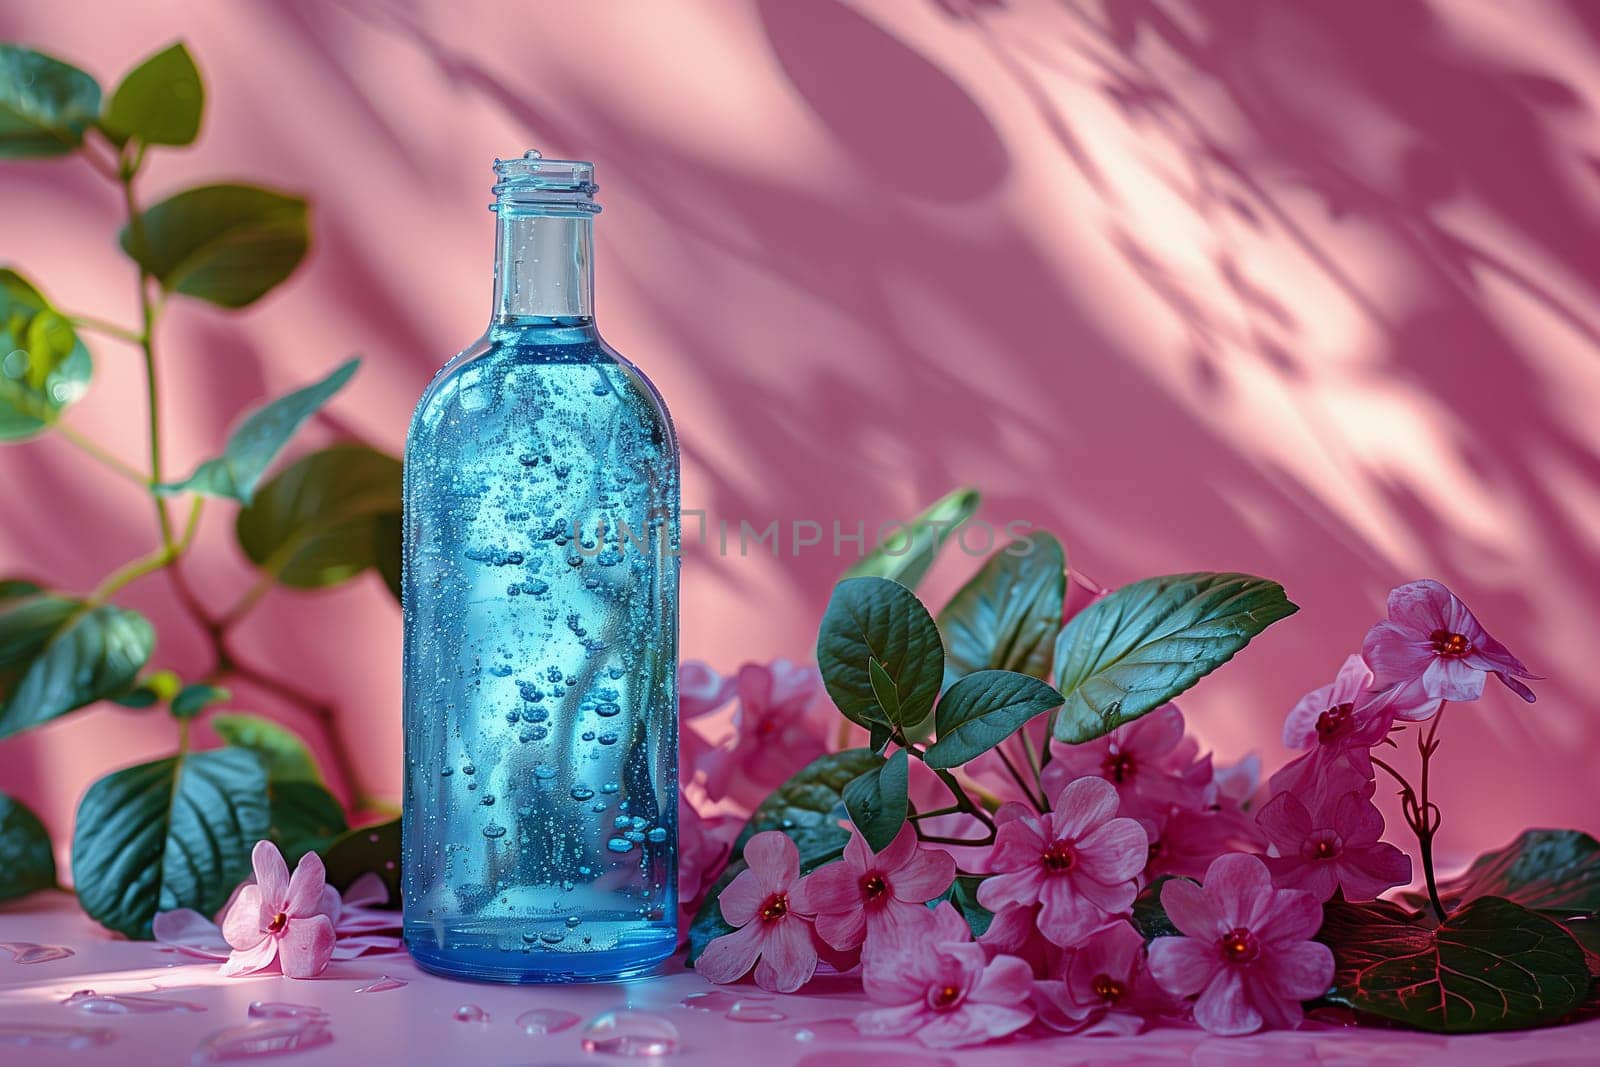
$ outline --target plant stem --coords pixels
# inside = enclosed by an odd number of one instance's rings
[[[1030,805],[1037,811],[1041,813],[1045,810],[1033,788],[1027,782],[1005,751],[1003,745],[997,745],[994,750],[1008,773]]]
[[[938,809],[921,812],[914,812],[908,815],[908,821],[915,821],[953,814],[961,813],[962,809],[958,804]]]
[[[97,317],[73,313],[66,316],[75,327],[92,331],[137,345],[141,343],[141,334],[136,331]]]
[[[1438,807],[1429,800],[1429,777],[1430,761],[1439,744],[1436,737],[1446,706],[1442,703],[1431,724],[1425,738],[1419,739],[1419,750],[1421,758],[1418,822],[1414,827],[1418,836],[1422,863],[1429,898],[1438,920],[1444,922],[1447,914],[1438,891],[1433,855],[1433,841],[1442,820]]]
[[[959,810],[979,820],[987,829],[990,842],[994,838],[996,827],[989,814],[973,801],[952,773],[944,769],[933,769],[935,773],[950,792],[956,801]]]
[[[123,478],[130,480],[144,488],[148,488],[150,480],[147,475],[123,461],[88,437],[62,423],[57,422],[52,424],[55,432],[72,445]]]

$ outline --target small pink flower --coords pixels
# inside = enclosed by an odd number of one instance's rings
[[[811,921],[799,889],[799,857],[797,845],[780,831],[765,831],[752,836],[742,852],[748,866],[725,887],[718,899],[723,918],[737,930],[710,941],[695,963],[695,969],[710,982],[721,984],[736,982],[753,969],[756,984],[773,992],[793,993],[812,977],[818,962]]]
[[[1147,863],[1143,875],[1147,881],[1165,875],[1199,879],[1216,858],[1229,852],[1250,851],[1265,847],[1266,842],[1252,819],[1232,802],[1207,810],[1172,809],[1165,817],[1143,817],[1139,821],[1146,831],[1149,842]]]
[[[383,880],[371,871],[359,876],[348,888],[336,910],[335,929],[337,940],[331,960],[350,960],[364,955],[403,951],[403,944],[397,934],[400,927],[400,912],[385,908],[389,894]],[[180,908],[159,913],[154,918],[152,932],[156,940],[171,949],[200,958],[226,960],[233,952],[219,925],[192,909]],[[251,881],[239,886],[218,914],[219,921],[231,911],[238,895]]]
[[[1085,776],[1098,776],[1113,784],[1121,800],[1121,814],[1133,817],[1148,814],[1163,814],[1172,806],[1196,806],[1200,788],[1185,772],[1192,769],[1197,746],[1185,744],[1183,715],[1174,705],[1166,705],[1096,740],[1076,745],[1052,745],[1053,758],[1042,772],[1041,783],[1046,796],[1053,797],[1070,782]]]
[[[736,678],[724,677],[706,663],[690,660],[680,664],[678,675],[679,709],[680,720],[686,721],[698,718],[721,708],[733,695],[736,685]]]
[[[949,888],[956,874],[956,861],[944,850],[920,847],[915,828],[908,822],[881,853],[874,854],[860,835],[853,830],[842,859],[817,869],[804,879],[802,896],[808,910],[814,913],[817,936],[835,949],[845,951],[890,934],[895,926],[918,923],[928,911],[924,904]]]
[[[1292,708],[1284,724],[1283,740],[1286,747],[1310,750],[1281,768],[1270,780],[1273,793],[1306,793],[1319,788],[1321,783],[1346,768],[1368,782],[1374,777],[1370,750],[1388,736],[1399,709],[1426,719],[1437,711],[1438,701],[1422,701],[1403,705],[1396,702],[1392,693],[1382,694],[1372,691],[1372,673],[1358,654],[1346,658],[1334,681],[1307,694]]]
[[[702,816],[680,789],[678,799],[678,854],[679,900],[682,916],[680,936],[684,935],[706,892],[726,867],[738,829],[738,820],[723,816]]]
[[[1279,855],[1264,860],[1277,887],[1306,890],[1321,902],[1329,899],[1341,888],[1347,900],[1362,901],[1374,899],[1388,889],[1411,881],[1411,861],[1399,848],[1380,840],[1384,830],[1383,816],[1362,789],[1334,793],[1316,804],[1315,813],[1294,793],[1281,793],[1259,811],[1258,822]]]
[[[1069,957],[1062,979],[1035,982],[1035,997],[1041,1022],[1060,1031],[1115,1035],[1139,1034],[1156,1017],[1176,1012],[1176,1003],[1155,982],[1146,965],[1145,940],[1129,922],[1117,921],[1095,933]]]
[[[1303,1018],[1302,1001],[1325,994],[1333,980],[1334,960],[1329,947],[1311,940],[1322,924],[1322,906],[1309,892],[1273,888],[1267,867],[1254,855],[1232,854],[1218,858],[1207,871],[1203,887],[1177,878],[1162,886],[1161,903],[1171,921],[1185,936],[1157,938],[1149,948],[1149,967],[1160,986],[1174,996],[1200,995],[1194,1007],[1195,1021],[1209,1032],[1224,1035],[1248,1034],[1264,1026],[1293,1029]]]
[[[863,1035],[883,1037],[915,1036],[923,1045],[940,1049],[977,1044],[1016,1032],[1032,1021],[1034,1014],[1029,1004],[1033,973],[1023,961],[1002,954],[989,961],[982,947],[972,942],[969,926],[947,901],[909,927],[896,927],[892,936],[870,946],[864,958],[863,987],[870,1000],[887,1006],[863,1013],[856,1018],[856,1027]]]
[[[769,666],[745,664],[737,676],[738,707],[734,717],[735,737],[704,756],[707,795],[714,801],[729,797],[751,809],[798,770],[826,752],[825,730],[809,713],[822,684],[815,666],[798,666],[780,658]]]
[[[1376,624],[1364,639],[1362,653],[1380,688],[1399,693],[1415,692],[1427,700],[1467,701],[1481,697],[1487,675],[1493,674],[1525,701],[1533,702],[1537,697],[1520,679],[1538,680],[1519,660],[1485,631],[1467,607],[1442,584],[1431,579],[1399,586],[1388,595],[1388,619]],[[1418,720],[1428,718],[1436,708],[1411,717]]]
[[[1108,919],[1129,909],[1138,891],[1134,880],[1147,860],[1148,839],[1143,828],[1132,818],[1116,817],[1119,797],[1110,783],[1098,777],[1082,777],[1064,787],[1049,814],[1035,817],[1020,805],[1004,805],[996,815],[998,830],[988,866],[995,875],[984,880],[977,891],[980,904],[994,912],[1010,906],[1039,903],[1038,930],[1055,945],[1070,947]]]
[[[300,860],[291,878],[279,849],[266,839],[257,843],[251,853],[256,882],[241,887],[222,920],[222,934],[233,950],[220,970],[225,977],[259,972],[277,963],[286,977],[307,979],[322,972],[332,955],[336,939],[334,924],[341,906],[338,892],[325,884],[325,868],[316,852],[307,852]]]

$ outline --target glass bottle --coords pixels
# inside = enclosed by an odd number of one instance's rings
[[[643,974],[674,951],[676,940],[677,657],[679,458],[669,414],[649,380],[600,339],[592,312],[593,167],[589,162],[546,160],[534,153],[497,163],[495,307],[487,334],[442,367],[418,403],[405,457],[403,908],[407,947],[423,968],[452,976],[515,982],[613,980]]]

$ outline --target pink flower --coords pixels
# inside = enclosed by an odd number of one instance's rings
[[[1165,816],[1140,818],[1140,823],[1146,831],[1149,842],[1147,863],[1143,875],[1147,881],[1165,875],[1199,879],[1216,858],[1229,852],[1254,850],[1265,847],[1265,841],[1252,819],[1231,802],[1208,810],[1173,809]]]
[[[331,959],[336,939],[334,922],[341,906],[339,894],[325,883],[325,867],[316,852],[307,852],[298,863],[292,877],[278,848],[264,839],[256,844],[252,853],[255,882],[241,887],[222,919],[222,934],[233,950],[220,969],[225,977],[259,972],[277,963],[286,977],[307,979],[320,973]]]
[[[1093,774],[1112,783],[1122,801],[1121,814],[1133,817],[1149,813],[1164,814],[1170,806],[1193,806],[1199,801],[1197,784],[1183,772],[1191,769],[1196,746],[1185,746],[1183,715],[1174,705],[1166,705],[1096,740],[1076,745],[1052,745],[1053,760],[1042,771],[1041,784],[1047,797],[1053,797],[1070,781]]]
[[[732,697],[736,684],[735,678],[721,676],[717,671],[706,664],[698,661],[685,661],[680,664],[678,675],[679,707],[680,720],[686,721],[701,717],[720,708]]]
[[[1314,814],[1295,793],[1280,793],[1259,812],[1257,820],[1279,855],[1265,859],[1275,886],[1305,890],[1321,902],[1330,899],[1339,888],[1347,899],[1361,901],[1374,899],[1385,890],[1411,881],[1411,859],[1394,845],[1380,841],[1384,828],[1383,816],[1361,789],[1335,793],[1317,803]]]
[[[396,935],[400,926],[399,912],[384,907],[388,900],[388,892],[381,877],[369,871],[356,878],[342,898],[335,921],[336,942],[331,960],[350,960],[363,955],[402,951],[404,945]],[[181,908],[159,913],[153,920],[153,937],[165,946],[188,955],[215,960],[226,960],[233,952],[219,925],[192,909]],[[227,915],[241,891],[252,882],[240,884],[218,915],[219,919]]]
[[[956,861],[945,851],[920,847],[915,828],[908,822],[881,853],[873,854],[862,837],[853,830],[842,859],[819,868],[804,879],[803,899],[815,916],[815,932],[829,945],[842,952],[893,934],[895,927],[919,922],[927,913],[926,902],[948,889],[956,875]]]
[[[1027,1025],[1035,1015],[1028,1004],[1033,974],[1023,961],[1004,955],[988,960],[981,946],[973,943],[967,923],[947,901],[908,928],[896,927],[893,936],[873,945],[865,956],[863,986],[870,1000],[887,1006],[858,1015],[855,1026],[863,1035],[885,1037],[914,1035],[922,1044],[938,1049],[977,1044],[1013,1033]]]
[[[1139,1032],[1157,1016],[1176,1012],[1175,1002],[1155,983],[1146,966],[1145,940],[1130,923],[1118,921],[1098,931],[1069,957],[1062,979],[1036,982],[1034,989],[1040,1020],[1056,1030],[1128,1036]]]
[[[1352,655],[1345,660],[1334,681],[1303,696],[1291,710],[1284,724],[1283,740],[1286,747],[1310,750],[1278,771],[1271,779],[1272,792],[1305,792],[1318,788],[1319,783],[1345,766],[1354,771],[1359,778],[1370,781],[1374,776],[1370,749],[1386,739],[1401,707],[1393,700],[1394,694],[1377,694],[1371,689],[1372,673],[1360,656]],[[1437,712],[1438,701],[1425,701],[1411,706],[1411,713],[1425,718]]]
[[[1520,679],[1538,680],[1518,659],[1485,631],[1467,607],[1440,582],[1425,579],[1395,588],[1388,596],[1388,619],[1376,624],[1364,638],[1362,653],[1380,688],[1398,693],[1415,693],[1429,701],[1445,700],[1460,701],[1477,699],[1482,693],[1486,676],[1493,674],[1525,701],[1532,702],[1537,698]],[[1435,707],[1422,714],[1403,716],[1418,720],[1430,717]]]
[[[736,683],[739,705],[734,717],[735,733],[733,739],[705,756],[706,792],[713,801],[728,797],[752,809],[796,771],[827,751],[824,729],[808,715],[816,696],[821,690],[820,676],[814,666],[798,666],[780,658],[768,666],[747,664],[740,669]]]
[[[679,900],[682,917],[680,936],[684,935],[706,892],[727,866],[738,824],[737,820],[721,816],[702,816],[680,789],[678,797],[678,854]]]
[[[1194,1009],[1196,1023],[1210,1032],[1223,1035],[1250,1034],[1264,1025],[1291,1029],[1303,1019],[1302,1001],[1325,994],[1333,980],[1334,960],[1329,947],[1311,940],[1322,924],[1322,907],[1312,894],[1292,889],[1273,889],[1267,867],[1254,855],[1232,854],[1218,858],[1207,871],[1203,887],[1176,878],[1162,886],[1161,903],[1172,923],[1186,936],[1157,938],[1149,948],[1149,968],[1161,987],[1175,996],[1200,995]]]
[[[1133,819],[1116,817],[1119,796],[1109,782],[1097,777],[1082,777],[1064,787],[1049,815],[1035,816],[1018,804],[1004,805],[996,815],[998,830],[988,866],[996,874],[979,885],[978,901],[993,912],[1013,905],[1041,904],[1037,926],[1045,938],[1059,946],[1070,947],[1109,918],[1129,909],[1138,891],[1134,880],[1146,863],[1148,842],[1144,829]]]
[[[710,941],[695,963],[695,970],[712,983],[725,984],[737,981],[755,968],[754,979],[760,987],[776,992],[794,992],[813,976],[818,961],[811,921],[799,888],[799,850],[791,839],[779,831],[765,831],[750,837],[743,854],[747,867],[726,886],[718,899],[723,918],[737,930]]]

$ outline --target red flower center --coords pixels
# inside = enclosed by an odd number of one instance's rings
[[[957,985],[947,984],[930,992],[929,1002],[931,1007],[937,1011],[947,1011],[956,1007],[962,999],[962,990]]]
[[[1136,768],[1135,762],[1131,754],[1123,752],[1109,754],[1103,764],[1103,769],[1108,777],[1116,783],[1121,784],[1126,782],[1134,775]]]
[[[1075,863],[1076,857],[1071,841],[1057,840],[1049,844],[1041,855],[1041,862],[1048,872],[1054,874],[1064,873],[1071,870]]]
[[[1224,960],[1231,963],[1248,963],[1259,957],[1260,949],[1257,940],[1250,931],[1242,928],[1237,928],[1225,934],[1217,944]]]
[[[874,901],[883,896],[888,891],[888,885],[882,874],[876,871],[870,871],[860,881],[860,887],[866,898],[870,901]]]
[[[780,893],[775,893],[766,900],[759,910],[758,914],[763,921],[770,922],[783,918],[787,913],[789,907],[786,894]]]
[[[1315,727],[1320,742],[1326,743],[1343,731],[1349,723],[1353,712],[1353,703],[1346,702],[1329,708],[1318,716]]]
[[[1310,858],[1317,860],[1332,860],[1342,852],[1342,837],[1333,831],[1323,831],[1317,835],[1311,843],[1310,851]]]
[[[1458,658],[1468,655],[1472,650],[1471,640],[1462,634],[1441,629],[1432,632],[1431,639],[1435,653],[1442,656],[1453,658]]]
[[[1108,1003],[1114,1004],[1123,997],[1126,991],[1122,983],[1105,974],[1100,974],[1093,980],[1092,989],[1095,995]]]
[[[269,924],[268,929],[270,933],[277,933],[282,931],[285,927],[289,918],[285,912],[279,912],[274,917]]]

